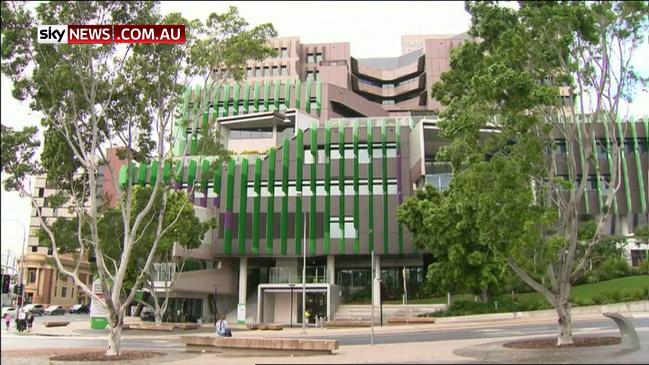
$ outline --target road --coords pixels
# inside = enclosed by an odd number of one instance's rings
[[[507,337],[529,335],[550,336],[556,334],[556,326],[549,324],[528,324],[510,324],[496,325],[486,328],[462,328],[419,330],[395,333],[377,333],[374,337],[374,344],[381,344],[415,342],[429,342],[440,341]],[[103,347],[107,344],[105,335],[97,336],[64,336],[60,337],[44,336],[28,336],[12,334],[8,334],[3,330],[1,344],[3,350],[18,349],[42,348],[89,347]],[[122,343],[124,348],[153,349],[168,351],[184,351],[184,346],[175,338],[166,339],[162,338],[151,339],[125,336]],[[588,333],[606,333],[610,335],[619,335],[617,327],[612,320],[604,319],[594,320],[581,320],[573,323],[573,333],[577,335]],[[278,335],[278,337],[308,337],[338,340],[340,345],[364,345],[370,343],[370,331],[368,327],[366,334],[348,334],[322,335],[322,333],[302,335]],[[649,335],[649,317],[631,319],[641,338]],[[83,315],[72,319],[84,320]],[[236,337],[236,329],[232,332]]]

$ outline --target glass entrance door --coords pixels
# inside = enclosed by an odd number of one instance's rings
[[[315,324],[315,320],[316,316],[321,317],[325,317],[327,314],[327,297],[326,292],[315,292],[307,292],[306,297],[306,308],[310,315],[306,322],[309,324]],[[297,305],[297,313],[299,314],[297,319],[297,323],[302,323],[302,302],[301,291],[296,290],[298,302]]]

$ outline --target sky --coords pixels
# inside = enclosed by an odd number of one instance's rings
[[[210,12],[223,12],[231,5],[236,5],[241,15],[252,25],[271,22],[281,37],[298,36],[303,43],[329,42],[349,42],[352,56],[359,58],[399,56],[401,52],[400,36],[407,34],[456,34],[466,32],[470,25],[470,17],[464,10],[464,3],[459,1],[411,2],[261,2],[190,2],[170,1],[161,3],[161,13],[180,12],[189,19],[199,18],[204,20]],[[1,194],[1,261],[5,264],[7,250],[10,250],[10,263],[15,254],[21,251],[23,235],[23,225],[28,228],[30,216],[30,207],[27,199],[21,199],[17,193],[10,193],[3,190]],[[39,115],[30,111],[27,104],[19,102],[11,97],[12,82],[3,76],[1,82],[1,118],[2,124],[16,128],[32,125],[39,125]],[[631,108],[631,113],[640,116],[649,114],[649,95],[646,91],[640,92]],[[636,55],[636,60],[649,60],[649,45]],[[638,66],[644,67],[645,74],[649,74],[649,63],[636,62]]]

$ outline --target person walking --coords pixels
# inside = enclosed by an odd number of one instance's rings
[[[4,314],[4,318],[6,325],[6,330],[9,331],[10,327],[11,315],[8,311]]]
[[[25,309],[21,309],[18,314],[17,317],[17,329],[19,333],[23,332],[25,329],[26,314],[24,310]]]
[[[27,314],[26,319],[27,327],[27,331],[30,332],[32,328],[34,319],[34,315],[32,311],[29,311]]]
[[[228,327],[228,324],[226,320],[224,315],[222,315],[217,323],[216,331],[219,336],[224,337],[232,337],[232,335],[231,331]]]

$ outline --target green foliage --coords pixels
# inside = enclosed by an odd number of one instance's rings
[[[10,191],[20,191],[21,182],[30,176],[41,172],[41,168],[33,160],[35,154],[35,150],[40,144],[37,138],[38,129],[35,127],[26,127],[20,131],[16,131],[12,128],[1,124],[1,161],[3,173],[11,172],[5,180],[3,185],[5,190]]]

